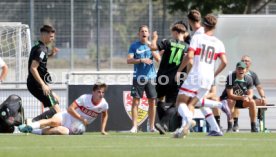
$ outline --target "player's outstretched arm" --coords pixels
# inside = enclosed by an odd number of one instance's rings
[[[103,135],[107,135],[107,132],[105,130],[108,118],[108,111],[103,111],[105,112],[102,112],[101,127],[101,134]]]

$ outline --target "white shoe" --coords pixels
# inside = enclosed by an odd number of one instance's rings
[[[138,131],[136,127],[132,127],[130,131],[130,133],[137,133]]]
[[[184,129],[183,128],[180,128],[176,129],[176,130],[173,134],[173,138],[183,138],[184,136],[184,132],[183,131]]]
[[[196,124],[197,123],[193,120],[189,121],[188,121],[186,125],[182,128],[178,128],[173,134],[173,137],[176,138],[183,138],[187,136],[190,132],[190,128],[193,128]]]
[[[160,132],[155,128],[154,128],[149,131],[151,132]]]

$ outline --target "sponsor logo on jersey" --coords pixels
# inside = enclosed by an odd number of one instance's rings
[[[136,53],[139,54],[146,53],[144,52],[150,51],[150,49],[146,49],[142,50],[136,49]]]
[[[40,54],[40,59],[42,59],[43,61],[45,54],[45,52],[43,50]]]
[[[147,118],[148,116],[148,110],[149,106],[148,104],[148,100],[145,95],[144,93],[142,100],[141,98],[140,103],[138,107],[138,117],[137,122],[139,127]],[[125,110],[129,118],[132,119],[132,114],[131,110],[132,104],[132,99],[133,99],[130,93],[130,91],[124,91],[123,94],[123,101]]]

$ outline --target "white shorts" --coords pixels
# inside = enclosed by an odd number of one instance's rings
[[[55,115],[61,119],[61,126],[63,126],[69,129],[69,134],[83,134],[85,131],[85,127],[83,123],[79,120],[70,115],[67,111],[62,111],[64,112],[60,112]]]
[[[179,89],[179,95],[184,94],[190,97],[195,97],[195,96],[199,99],[203,98],[209,93],[209,89],[210,90],[214,80],[213,78],[207,78],[201,77],[197,75],[197,77],[194,76],[196,75],[188,75],[187,79],[184,82]]]

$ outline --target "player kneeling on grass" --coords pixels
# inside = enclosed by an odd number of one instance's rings
[[[92,94],[85,94],[76,99],[68,108],[67,111],[65,111],[55,114],[52,118],[48,119],[43,119],[33,123],[20,125],[19,128],[20,131],[26,133],[30,133],[48,135],[69,135],[67,134],[76,135],[83,134],[85,131],[85,126],[93,122],[97,118],[98,114],[102,113],[101,134],[106,135],[105,129],[108,117],[108,104],[104,97],[104,93],[107,87],[107,85],[103,83],[96,83],[93,87]]]

